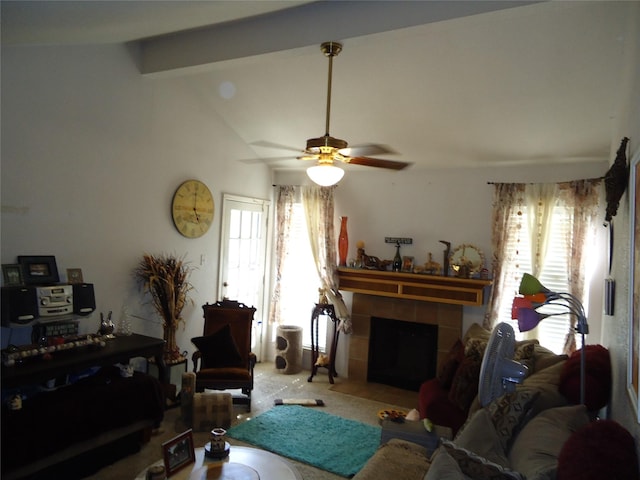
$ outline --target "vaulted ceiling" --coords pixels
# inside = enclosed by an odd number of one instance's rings
[[[322,41],[341,41],[344,50],[334,59],[330,133],[354,145],[375,143],[387,145],[395,152],[384,157],[411,163],[413,168],[517,165],[606,161],[619,141],[611,136],[625,108],[638,60],[637,39],[640,28],[639,2],[596,1],[584,2],[499,2],[485,1],[424,2],[160,1],[2,1],[2,44],[68,45],[128,42],[139,49],[140,73],[151,77],[166,75],[211,75],[210,105],[251,149],[252,155],[240,161],[266,161],[275,168],[301,168],[309,165],[294,158],[308,139],[324,135],[328,61],[319,50]]]

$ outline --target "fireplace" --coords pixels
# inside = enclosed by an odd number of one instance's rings
[[[372,295],[361,293],[354,293],[352,303],[352,314],[353,332],[350,336],[348,363],[348,377],[350,381],[373,381],[368,379],[370,341],[372,318],[392,319],[404,322],[432,325],[437,329],[436,363],[435,368],[436,373],[440,362],[444,361],[450,348],[462,334],[462,326],[463,310],[462,305],[458,305]]]
[[[392,319],[372,317],[370,328],[368,365],[367,381],[380,383],[418,392],[420,386],[424,381],[434,377],[436,371],[438,326],[424,323],[408,322]]]

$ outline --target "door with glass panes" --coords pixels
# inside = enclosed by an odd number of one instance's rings
[[[218,290],[218,298],[228,298],[256,308],[252,338],[254,354],[261,358],[261,347],[262,325],[265,318],[265,274],[269,201],[227,194],[223,194],[220,263]]]

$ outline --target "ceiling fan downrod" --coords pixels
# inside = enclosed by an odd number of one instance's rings
[[[330,136],[329,132],[330,122],[331,99],[332,83],[332,77],[333,57],[338,55],[342,49],[341,43],[331,42],[325,42],[321,44],[321,49],[325,56],[327,56],[329,60],[327,91],[326,117],[325,134],[326,138]]]

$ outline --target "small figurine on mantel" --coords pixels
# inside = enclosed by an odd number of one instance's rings
[[[362,268],[380,270],[386,270],[387,266],[393,262],[389,260],[381,260],[377,257],[373,256],[370,256],[365,253],[363,241],[358,241],[356,245],[357,247],[357,262]]]
[[[437,262],[433,261],[432,254],[430,251],[428,254],[428,261],[425,263],[424,268],[424,272],[428,274],[434,275],[438,275],[439,274],[441,269],[441,265]]]

